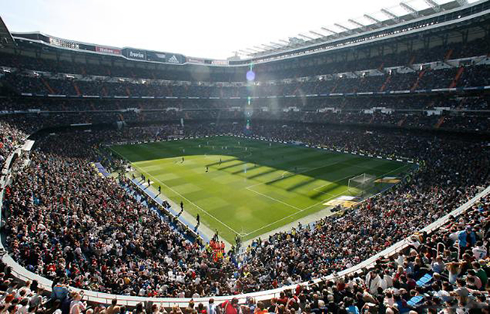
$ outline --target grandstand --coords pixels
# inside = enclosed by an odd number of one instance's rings
[[[0,267],[1,308],[11,313],[49,313],[75,305],[80,313],[110,312],[233,313],[399,313],[448,313],[462,308],[469,313],[488,313],[490,262],[490,196],[490,1],[433,1],[403,1],[398,8],[382,9],[383,18],[371,13],[349,21],[351,28],[341,24],[257,49],[245,49],[228,61],[189,57],[183,54],[78,42],[41,33],[12,33],[0,17],[0,137],[2,256]]]

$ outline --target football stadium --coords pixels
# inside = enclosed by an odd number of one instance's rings
[[[379,8],[374,0],[363,15],[330,22],[315,30],[296,29],[297,36],[233,49],[228,58],[192,57],[194,52],[158,50],[150,47],[129,47],[132,37],[116,27],[110,31],[128,41],[127,46],[88,40],[50,35],[40,22],[30,24],[5,5],[0,12],[0,258],[0,309],[2,313],[113,314],[143,313],[197,314],[444,313],[490,313],[490,234],[490,0],[407,0]],[[16,30],[20,21],[40,28],[31,32]],[[177,18],[192,22],[190,9],[175,13]],[[331,4],[330,9],[342,16],[344,3]]]

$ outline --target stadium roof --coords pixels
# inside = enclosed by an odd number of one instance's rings
[[[489,20],[490,0],[470,0],[470,4],[464,0],[405,0],[402,5],[395,7],[389,7],[378,13],[364,14],[362,19],[348,19],[347,22],[337,23],[329,27],[321,27],[322,31],[316,31],[304,32],[288,41],[284,40],[279,40],[245,49],[239,50],[240,56],[248,56],[242,59],[238,57],[221,60],[189,57],[182,54],[126,47],[121,48],[105,45],[100,45],[60,38],[37,32],[10,33],[1,19],[0,27],[4,34],[6,43],[15,43],[15,47],[31,49],[48,53],[74,52],[80,56],[99,55],[109,56],[131,60],[159,64],[166,64],[170,66],[188,64],[201,64],[209,66],[240,66],[282,60],[319,54],[324,52],[356,47],[367,43],[378,44],[382,41],[395,40],[407,34],[412,34],[412,38],[419,38],[421,33],[453,28],[458,25],[473,23],[477,28],[485,20]],[[3,46],[12,51],[12,47]]]
[[[254,46],[254,49],[246,48],[235,52],[237,56],[248,58],[255,58],[274,53],[282,52],[299,48],[314,44],[325,43],[331,40],[337,39],[378,29],[383,27],[396,25],[433,15],[441,12],[466,6],[470,3],[482,2],[477,0],[404,0],[398,5],[392,7],[384,8],[377,12],[365,14],[363,16],[349,19],[345,22],[339,22],[326,26],[322,27],[318,30],[311,30],[297,35],[297,36],[279,40],[258,46]]]
[[[0,47],[12,45],[14,44],[14,40],[12,36],[4,22],[2,18],[0,16]]]

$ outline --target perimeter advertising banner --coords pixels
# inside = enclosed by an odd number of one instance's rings
[[[229,61],[227,60],[213,60],[212,59],[211,64],[216,65],[229,65]]]
[[[92,45],[80,43],[79,45],[79,49],[83,50],[92,51],[92,52],[97,51],[94,49],[96,49],[94,45]]]
[[[65,48],[76,49],[80,49],[79,47],[79,43],[72,41],[54,37],[49,37],[49,43],[52,45]]]
[[[146,51],[129,48],[124,48],[122,51],[124,56],[130,59],[141,60],[147,60],[147,58]]]
[[[183,64],[185,61],[185,57],[183,56],[184,55],[161,52],[152,51],[148,51],[146,52],[147,60],[150,61],[175,64]]]
[[[150,61],[163,63],[180,64],[184,64],[186,59],[183,55],[179,54],[175,54],[162,52],[141,50],[130,48],[123,48],[122,53],[126,58],[131,59],[145,61]]]
[[[191,57],[187,57],[187,62],[189,63],[204,64],[205,62],[205,60],[203,59],[195,58]]]
[[[177,54],[171,54],[167,53],[167,55],[166,62],[169,63],[178,64],[182,64],[185,62],[185,58],[183,55]]]
[[[163,52],[159,52],[149,51],[147,53],[147,60],[149,61],[162,62],[166,62],[167,54]]]
[[[96,46],[95,49],[96,51],[101,53],[117,55],[121,55],[122,51],[120,49],[107,47]]]

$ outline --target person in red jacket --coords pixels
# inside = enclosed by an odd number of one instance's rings
[[[236,298],[234,298],[230,301],[228,300],[222,303],[220,306],[222,310],[221,313],[224,314],[241,314],[240,308],[238,305],[238,299]]]

